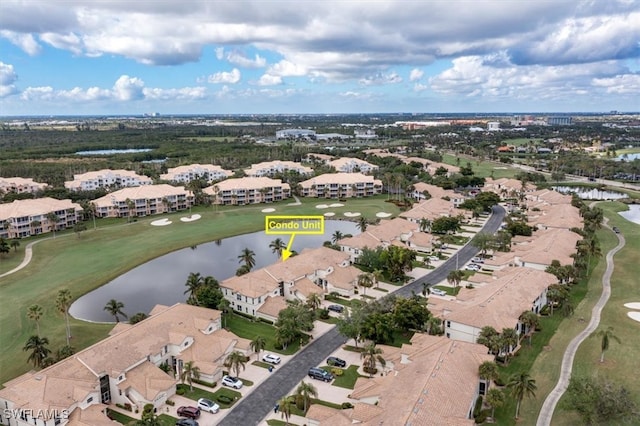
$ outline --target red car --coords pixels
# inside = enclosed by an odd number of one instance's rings
[[[195,419],[199,418],[200,414],[201,413],[199,408],[191,406],[182,406],[178,408],[177,412],[178,416],[183,417],[185,417]]]

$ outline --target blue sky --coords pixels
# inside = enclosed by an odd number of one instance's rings
[[[636,0],[492,0],[371,0],[275,1],[211,0],[85,1],[3,0],[0,4],[0,115],[115,114],[139,114],[151,112],[186,114],[438,112],[575,112],[640,111],[640,2]]]

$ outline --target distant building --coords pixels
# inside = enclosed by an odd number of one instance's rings
[[[14,238],[21,238],[40,234],[72,227],[82,220],[82,209],[79,204],[75,203],[68,199],[64,200],[58,200],[53,198],[45,197],[36,199],[16,200],[10,203],[0,204],[0,224],[7,224],[0,227],[0,237],[7,239]],[[54,214],[58,221],[51,221],[50,214]]]
[[[264,177],[262,176],[272,177],[277,174],[284,173],[290,171],[294,171],[302,175],[308,175],[313,173],[313,169],[296,162],[290,161],[285,161],[275,160],[277,161],[263,162],[252,165],[249,169],[245,169],[246,175],[250,177]]]
[[[377,136],[374,130],[370,129],[356,129],[355,131],[354,129],[354,134],[357,139],[373,139],[377,138]]]
[[[335,173],[333,174],[325,174],[314,177],[300,183],[303,196],[307,197],[330,198],[339,198],[362,197],[375,195],[381,193],[382,189],[382,182],[370,176],[359,173]]]
[[[160,179],[180,183],[188,183],[195,179],[204,179],[209,183],[227,178],[233,175],[233,171],[223,170],[219,165],[204,164],[191,164],[168,169],[168,173],[160,175]]]
[[[105,169],[74,175],[73,181],[65,181],[64,186],[68,189],[78,191],[83,190],[87,191],[101,188],[120,187],[131,187],[152,184],[152,179],[146,176],[139,175],[132,171],[126,170],[116,170]]]
[[[225,180],[214,185],[204,189],[203,192],[213,197],[213,203],[223,205],[240,205],[262,203],[268,203],[285,199],[290,197],[290,186],[279,179],[273,179],[266,177],[246,177],[242,178],[234,178]]]
[[[347,157],[343,157],[329,162],[328,164],[334,168],[339,172],[350,173],[360,172],[365,174],[369,174],[375,172],[379,167],[363,160],[357,158]]]
[[[568,116],[550,116],[552,117],[548,117],[547,122],[548,125],[571,125],[572,123],[572,117]]]
[[[45,183],[40,183],[36,182],[32,179],[28,178],[16,177],[4,178],[0,177],[0,193],[7,193],[11,192],[20,194],[21,193],[35,193],[46,189],[49,185]]]
[[[176,187],[166,184],[160,184],[156,185],[149,185],[120,189],[96,200],[92,203],[96,206],[96,217],[137,217],[184,210],[190,207],[193,203],[193,195],[183,187]]]
[[[276,131],[276,139],[297,139],[301,138],[310,139],[315,139],[316,132],[314,130],[306,129],[284,129]]]
[[[500,122],[495,122],[495,121],[493,122],[488,122],[487,125],[487,130],[490,131],[499,131],[500,129]]]

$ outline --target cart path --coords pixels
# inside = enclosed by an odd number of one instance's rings
[[[613,256],[625,246],[625,237],[621,234],[616,234],[618,238],[618,245],[607,253],[606,258],[607,266],[602,278],[602,293],[598,301],[592,309],[592,315],[589,323],[586,328],[571,341],[565,351],[562,362],[560,376],[556,385],[545,400],[539,414],[536,424],[536,426],[549,426],[556,406],[558,402],[566,390],[568,386],[572,371],[573,363],[577,350],[582,342],[594,332],[599,325],[602,310],[606,304],[611,294],[610,279],[614,270]],[[604,227],[611,229],[608,225],[608,218],[604,218]]]
[[[30,262],[32,258],[33,252],[32,247],[36,244],[49,238],[47,238],[29,243],[25,248],[25,255],[23,261],[16,267],[11,270],[4,273],[0,274],[0,278],[10,275],[26,267]]]

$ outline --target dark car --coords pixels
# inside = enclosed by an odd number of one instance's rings
[[[175,425],[178,426],[199,426],[199,424],[196,420],[189,418],[183,418],[185,419],[180,419],[176,421]]]
[[[182,406],[178,408],[177,412],[178,416],[182,417],[186,417],[192,419],[196,419],[200,417],[201,412],[199,408],[191,406]]]
[[[330,382],[334,378],[332,374],[320,368],[319,368],[314,367],[310,368],[308,372],[308,376],[314,379],[326,381],[324,382]]]
[[[614,232],[618,234],[620,233],[620,229],[619,228],[614,226],[613,228],[612,228]]]
[[[340,358],[331,356],[327,360],[327,364],[331,366],[334,366],[342,368],[346,367],[346,361]]]
[[[344,306],[337,304],[332,304],[334,305],[330,305],[326,308],[330,311],[341,313],[344,311]]]

